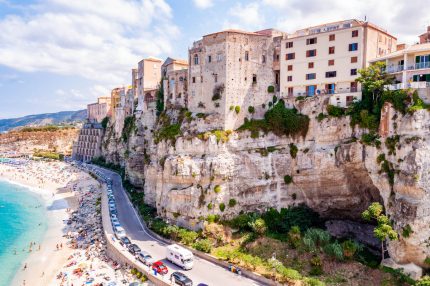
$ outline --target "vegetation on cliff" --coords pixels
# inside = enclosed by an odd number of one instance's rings
[[[134,132],[138,129],[137,128],[135,121],[136,119],[134,115],[130,116],[127,116],[124,120],[124,126],[122,130],[122,135],[121,137],[124,142],[128,142],[128,140],[132,134]]]
[[[45,158],[46,159],[58,160],[63,161],[64,159],[64,154],[56,153],[58,152],[48,151],[38,150],[33,153],[33,157]]]
[[[264,119],[256,120],[258,119],[245,120],[244,124],[237,130],[247,130],[251,131],[251,136],[254,138],[259,136],[259,130],[265,133],[272,132],[279,136],[285,135],[290,136],[299,135],[306,136],[309,124],[309,117],[305,115],[298,113],[296,109],[290,109],[285,107],[285,103],[283,100],[279,100],[276,104],[265,113]]]

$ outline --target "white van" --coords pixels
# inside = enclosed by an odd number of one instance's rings
[[[175,244],[173,244],[166,247],[167,249],[167,254],[166,256],[167,260],[181,267],[185,270],[189,270],[192,269],[193,265],[193,253],[190,251],[186,249]]]

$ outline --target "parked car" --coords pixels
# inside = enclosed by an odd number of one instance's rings
[[[171,275],[170,279],[175,282],[175,284],[183,286],[192,286],[193,284],[192,280],[189,278],[184,274],[180,272],[173,272]]]
[[[120,227],[115,227],[114,229],[115,237],[118,239],[122,238],[120,237],[124,237],[126,236],[126,232],[125,232],[124,228]]]
[[[129,252],[134,255],[136,255],[140,253],[141,251],[141,250],[138,245],[134,244],[129,244],[127,247]]]
[[[158,273],[163,275],[168,273],[168,269],[163,262],[159,261],[157,261],[152,264],[152,269],[156,271]]]
[[[153,264],[155,260],[152,257],[149,253],[145,251],[141,251],[138,256],[137,258],[143,263],[149,266]]]
[[[121,237],[119,242],[120,242],[121,245],[127,247],[128,247],[129,244],[131,244],[131,242],[127,236],[123,236],[125,237]]]

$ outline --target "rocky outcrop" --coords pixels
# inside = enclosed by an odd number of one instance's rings
[[[423,260],[430,254],[427,246],[430,242],[429,175],[427,168],[430,161],[429,132],[430,119],[428,111],[420,110],[412,114],[404,115],[397,112],[388,105],[383,109],[381,147],[363,145],[358,138],[367,131],[351,127],[348,117],[316,119],[318,114],[324,111],[329,98],[322,96],[317,98],[286,102],[311,118],[306,137],[280,137],[270,133],[252,139],[249,132],[233,132],[226,143],[215,135],[195,136],[201,132],[208,131],[207,126],[217,120],[215,115],[182,121],[182,136],[173,141],[162,141],[155,145],[152,132],[160,128],[159,124],[153,129],[143,117],[136,116],[136,130],[126,144],[119,139],[106,139],[105,155],[108,159],[115,162],[124,162],[130,181],[145,192],[145,202],[156,207],[159,215],[191,228],[200,228],[203,218],[213,213],[226,217],[232,217],[243,211],[263,211],[268,208],[280,208],[304,203],[328,219],[345,219],[358,220],[363,212],[371,202],[378,201],[384,204],[388,215],[393,220],[395,229],[401,234],[399,240],[389,244],[390,255],[396,262],[404,264],[411,262],[425,267]],[[168,111],[173,122],[180,120],[179,112]],[[295,146],[298,150],[296,155],[290,150]],[[383,163],[390,167],[384,170]],[[406,234],[403,229],[412,229]]]

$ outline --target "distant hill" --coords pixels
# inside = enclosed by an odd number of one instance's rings
[[[55,113],[51,113],[31,115],[26,116],[17,118],[7,119],[0,119],[0,132],[4,132],[17,127],[28,126],[58,125],[59,124],[73,124],[81,122],[85,120],[87,114],[85,110],[81,110],[77,111],[64,111]]]

